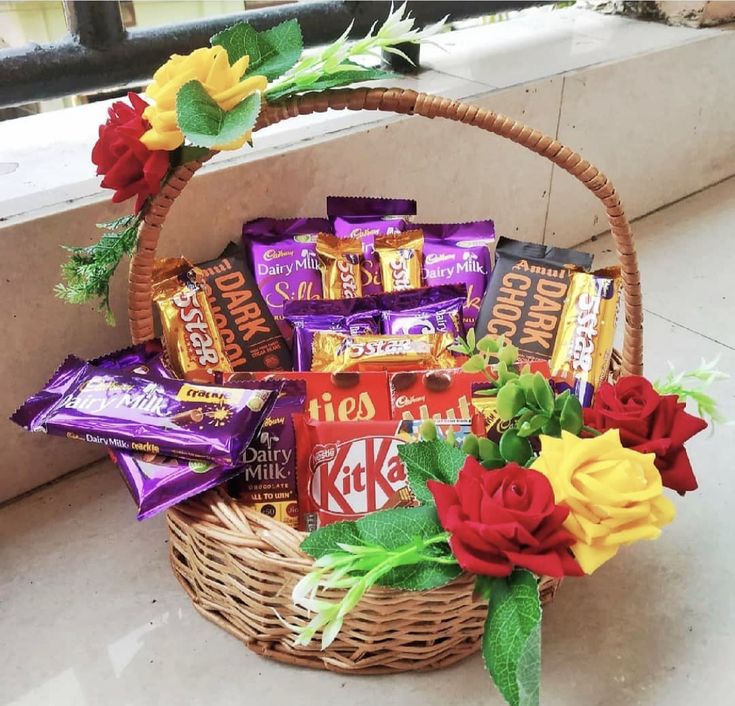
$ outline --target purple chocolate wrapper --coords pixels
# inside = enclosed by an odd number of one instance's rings
[[[97,358],[90,361],[90,365],[100,368],[132,373],[145,376],[169,379],[177,379],[175,375],[166,362],[160,339],[153,339],[144,343],[133,345],[129,347]]]
[[[466,329],[474,328],[479,312],[481,303],[489,280],[491,269],[491,249],[495,240],[495,233],[493,221],[488,220],[457,224],[416,224],[415,227],[424,230],[424,280],[427,286],[446,283],[465,283],[467,287],[467,297],[464,307],[464,324]]]
[[[10,418],[27,429],[106,445],[120,450],[206,459],[225,464],[237,463],[278,394],[266,386],[255,389],[244,389],[196,384],[183,381],[148,377],[93,366],[74,356],[69,356],[40,392],[28,399]]]
[[[294,369],[298,371],[307,371],[311,369],[313,335],[317,331],[332,331],[343,333],[359,334],[380,332],[379,314],[377,310],[355,311],[350,311],[354,306],[345,305],[339,306],[344,302],[358,302],[366,298],[355,299],[335,300],[335,313],[312,313],[309,308],[313,302],[303,302],[297,307],[290,306],[291,309],[302,310],[298,313],[287,313],[286,318],[294,327],[293,351]],[[345,313],[339,313],[342,309]]]
[[[368,216],[387,217],[400,215],[405,216],[414,216],[417,212],[416,200],[410,199],[400,199],[377,197],[328,196],[326,200],[327,214],[329,218],[340,216]]]
[[[283,315],[284,302],[289,300],[322,299],[322,280],[319,261],[316,251],[316,235],[320,232],[332,232],[329,220],[314,218],[282,219],[261,218],[245,223],[243,227],[243,239],[253,273],[263,298],[277,322],[284,337],[290,340],[292,331]]]
[[[294,434],[291,414],[302,411],[305,399],[305,382],[296,380],[284,381],[278,397],[263,424],[265,426],[269,420],[279,421],[283,417],[282,429],[277,439],[270,433],[267,439],[256,437],[246,451],[244,464],[234,465],[219,465],[205,460],[189,460],[173,457],[129,453],[110,449],[110,454],[117,465],[138,508],[138,520],[147,519],[176,504],[241,475],[249,475],[240,485],[248,486],[248,479],[258,478],[262,475],[253,460],[264,456],[261,451],[274,458],[279,454],[292,460],[294,455]],[[293,478],[294,492],[296,483],[294,471]]]
[[[459,297],[442,302],[426,304],[419,308],[381,312],[383,333],[395,335],[411,335],[444,332],[452,333],[456,336],[464,336],[462,313],[465,297]]]

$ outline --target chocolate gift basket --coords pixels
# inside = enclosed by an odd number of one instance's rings
[[[370,591],[350,615],[335,642],[323,652],[316,646],[294,646],[292,625],[305,625],[309,619],[307,611],[291,604],[291,589],[310,569],[313,560],[300,549],[303,534],[238,502],[220,488],[167,511],[171,566],[199,613],[243,641],[249,649],[280,661],[335,671],[377,673],[445,667],[478,650],[486,611],[482,603],[472,598],[472,578],[465,576],[444,587],[424,592],[409,592],[377,588]],[[361,88],[336,90],[296,97],[278,106],[263,106],[255,130],[292,118],[329,110],[373,110],[454,121],[501,136],[552,161],[581,182],[604,205],[622,267],[625,314],[625,335],[620,365],[621,374],[639,374],[642,369],[642,327],[640,281],[632,233],[615,188],[600,170],[554,139],[505,116],[461,102],[402,89]],[[128,309],[133,343],[144,342],[155,336],[150,286],[156,250],[168,213],[209,155],[178,167],[160,193],[153,198],[140,228],[138,246],[130,265]],[[543,601],[551,601],[560,581],[545,578],[540,585]]]
[[[373,674],[442,668],[480,649],[501,695],[513,706],[539,704],[541,605],[551,602],[563,578],[590,575],[627,545],[657,538],[676,513],[663,488],[683,494],[698,487],[683,443],[717,419],[715,403],[702,389],[721,375],[710,365],[652,383],[643,377],[640,279],[631,229],[614,187],[602,172],[556,140],[503,115],[462,102],[407,89],[344,87],[389,76],[384,70],[355,62],[377,49],[402,54],[400,46],[436,34],[443,25],[416,31],[404,5],[352,46],[344,36],[320,52],[302,56],[301,33],[295,19],[260,33],[243,23],[212,37],[211,46],[166,61],[145,93],[112,104],[91,157],[119,202],[137,194],[135,214],[107,223],[99,242],[71,250],[56,294],[75,304],[98,298],[109,317],[109,280],[122,256],[130,253],[128,313],[133,346],[88,362],[69,355],[42,390],[16,410],[12,420],[28,429],[107,446],[137,505],[139,521],[166,510],[171,567],[198,612],[261,655],[290,664],[347,673]],[[418,205],[411,199],[328,196],[327,218],[257,219],[243,225],[243,243],[231,243],[218,258],[194,265],[184,258],[155,259],[167,214],[197,171],[218,151],[252,145],[252,134],[284,120],[330,110],[375,111],[458,122],[510,140],[567,171],[603,203],[620,265],[592,272],[590,253],[498,237],[492,220],[436,224],[414,222]],[[612,350],[620,297],[624,303],[623,353]],[[154,303],[161,323],[162,339],[155,338]],[[685,412],[688,398],[698,404],[698,416]]]

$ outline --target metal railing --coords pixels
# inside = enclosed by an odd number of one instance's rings
[[[146,29],[125,29],[119,2],[66,0],[64,4],[69,34],[54,44],[29,44],[22,47],[0,50],[0,107],[77,94],[99,91],[147,79],[172,53],[185,54],[208,43],[211,36],[233,23],[245,20],[260,30],[291,18],[297,18],[302,29],[305,46],[325,44],[334,40],[354,21],[352,35],[365,35],[374,23],[383,20],[389,12],[391,2],[362,2],[330,0],[289,4],[245,11],[237,14]],[[419,26],[435,22],[449,14],[452,21],[546,4],[549,0],[513,1],[454,0],[449,2],[433,1],[415,1],[407,3]]]

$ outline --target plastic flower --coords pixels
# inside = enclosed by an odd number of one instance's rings
[[[266,76],[254,75],[241,80],[249,65],[249,56],[244,56],[230,66],[227,51],[221,46],[198,49],[187,55],[174,55],[155,72],[153,83],[148,86],[144,93],[156,102],[147,108],[144,115],[151,125],[151,129],[143,135],[142,142],[150,149],[174,150],[183,144],[184,136],[177,124],[176,111],[176,98],[178,90],[186,83],[193,80],[199,81],[212,99],[225,111],[229,111],[254,92],[265,90],[267,83]],[[237,149],[251,138],[249,132],[237,140],[225,145],[217,145],[216,149]]]
[[[675,513],[673,503],[662,496],[663,488],[660,474],[654,463],[655,454],[644,454],[622,447],[619,431],[615,428],[595,438],[581,439],[563,430],[561,439],[541,435],[541,453],[531,467],[545,475],[553,487],[556,502],[567,506],[571,510],[563,525],[578,541],[572,546],[572,551],[585,573],[590,574],[615,555],[622,545],[628,545],[642,539],[657,539],[661,532],[661,527],[671,522]]]
[[[607,382],[601,384],[591,408],[585,409],[584,416],[586,424],[600,431],[616,428],[620,430],[620,437],[623,445],[643,453],[654,453],[656,466],[661,474],[664,486],[683,494],[698,487],[684,444],[689,439],[707,427],[707,422],[686,412],[684,403],[675,395],[660,395],[648,380],[639,376],[624,376],[614,385]]]
[[[450,546],[460,566],[466,571],[487,576],[509,576],[515,567],[526,568],[540,575],[556,577],[583,575],[581,569],[569,552],[576,538],[562,526],[570,510],[566,506],[556,505],[551,484],[541,473],[513,464],[494,471],[487,470],[474,458],[468,457],[454,486],[430,480],[426,485],[434,497],[440,522],[443,528],[451,533]]]
[[[169,166],[169,156],[166,151],[158,150],[151,151],[140,139],[150,126],[143,116],[148,104],[132,91],[128,96],[130,103],[123,101],[115,101],[108,110],[108,119],[99,129],[99,137],[92,151],[91,160],[97,167],[97,175],[105,175],[100,186],[115,190],[112,201],[117,202],[125,201],[133,196],[137,196],[135,211],[140,211],[147,197],[157,194]]]

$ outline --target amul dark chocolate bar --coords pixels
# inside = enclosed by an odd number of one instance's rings
[[[502,335],[517,347],[525,358],[547,360],[551,357],[572,273],[576,270],[588,270],[592,262],[592,255],[575,250],[552,247],[540,244],[517,241],[501,237],[496,248],[496,261],[477,321],[476,332],[478,339],[488,334],[495,336]]]
[[[202,263],[198,267],[203,271],[209,303],[214,315],[215,322],[223,341],[227,358],[235,371],[254,370],[290,370],[292,363],[290,350],[273,316],[262,297],[256,282],[245,262],[243,250],[235,243],[230,243],[219,258]]]

